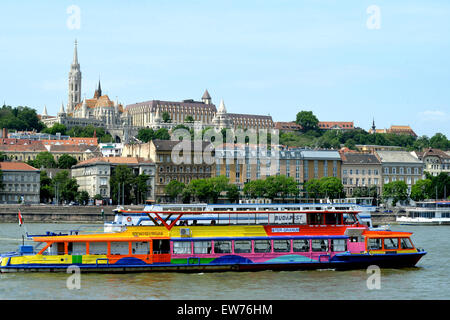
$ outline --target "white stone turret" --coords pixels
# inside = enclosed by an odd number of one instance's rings
[[[74,52],[73,59],[69,73],[69,85],[68,96],[67,113],[73,113],[75,106],[81,102],[81,75],[80,66],[78,62],[77,47],[77,41],[75,40]]]

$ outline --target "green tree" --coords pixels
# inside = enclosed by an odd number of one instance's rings
[[[320,198],[322,189],[321,186],[321,181],[320,183],[319,179],[312,179],[307,181],[306,181],[304,185],[306,190],[308,194],[308,198],[312,197],[314,199]]]
[[[54,196],[54,190],[52,178],[48,177],[46,170],[42,170],[40,173],[40,202],[43,203],[48,203]]]
[[[430,138],[430,146],[433,148],[444,150],[446,150],[450,149],[450,142],[444,134],[440,133],[436,133],[433,137]]]
[[[262,180],[257,179],[259,180],[254,180],[247,182],[244,186],[243,191],[246,196],[252,198],[263,198],[265,195],[265,182]]]
[[[66,133],[67,129],[65,125],[57,123],[54,123],[52,127],[47,127],[40,132],[55,135],[58,133],[59,133],[62,135],[66,135]]]
[[[236,203],[239,201],[240,195],[239,189],[237,185],[231,184],[227,187],[227,191],[226,195],[228,200],[232,203]]]
[[[169,131],[165,128],[161,128],[157,130],[154,135],[154,139],[165,140],[170,140],[171,137],[170,136]]]
[[[194,122],[194,118],[190,115],[189,115],[185,117],[184,122],[188,123],[192,123]]]
[[[69,171],[65,170],[58,172],[55,176],[53,180],[53,184],[57,186],[58,194],[58,199],[64,201],[69,202],[75,200],[78,194],[78,188],[79,186],[75,178],[69,178]]]
[[[63,154],[58,160],[58,165],[57,163],[58,168],[63,169],[69,169],[76,164],[77,164],[77,160],[73,157],[69,155]]]
[[[311,130],[318,130],[318,125],[319,121],[312,111],[302,111],[296,114],[296,123],[302,127],[302,131],[305,132]]]
[[[416,182],[412,187],[410,196],[412,200],[417,201],[422,201],[422,200],[430,198],[432,194],[432,181],[429,179],[424,179]]]
[[[320,182],[320,190],[321,194],[328,198],[333,199],[340,197],[343,193],[343,187],[342,183],[340,179],[336,177],[322,177],[319,182]]]
[[[136,193],[136,203],[144,203],[148,190],[149,192],[150,186],[148,185],[148,181],[150,177],[151,176],[144,174],[140,174],[135,178],[135,182],[134,183],[136,187],[135,189]]]
[[[113,169],[110,180],[110,184],[111,196],[114,202],[118,204],[120,199],[120,203],[125,203],[123,204],[129,205],[134,197],[132,194],[132,190],[135,183],[135,177],[131,169],[124,165],[119,165]],[[120,198],[119,197],[118,193],[120,193]],[[118,188],[120,183],[120,189]],[[125,199],[123,201],[123,195]]]
[[[165,193],[167,194],[171,201],[176,201],[178,197],[178,196],[182,195],[183,192],[186,187],[187,186],[183,183],[176,180],[172,180],[166,185],[165,189]]]
[[[80,205],[87,205],[89,201],[90,197],[89,198],[89,193],[87,191],[83,190],[84,191],[79,192],[77,196],[77,201],[78,201]]]
[[[41,152],[36,155],[36,159],[27,161],[28,164],[36,168],[57,168],[57,164],[53,156],[50,152],[46,151],[45,152]]]
[[[166,111],[164,113],[163,111],[162,118],[162,119],[164,123],[168,123],[171,122],[170,114]]]
[[[382,195],[385,202],[390,199],[392,199],[392,205],[395,206],[398,201],[403,201],[408,199],[408,194],[407,192],[408,188],[405,182],[403,181],[395,181],[388,183],[383,186],[383,193]]]
[[[137,139],[146,143],[154,139],[155,133],[153,129],[151,128],[140,128],[138,132]]]
[[[0,128],[4,128],[16,130],[35,130],[39,132],[46,126],[39,120],[37,115],[36,110],[25,106],[19,106],[14,108],[10,106],[3,105],[0,109]]]

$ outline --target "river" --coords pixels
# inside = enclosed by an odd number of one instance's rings
[[[339,271],[330,270],[308,271],[280,271],[200,273],[194,274],[172,273],[102,274],[81,274],[80,289],[69,289],[66,282],[71,275],[64,273],[14,273],[0,274],[0,299],[15,299],[36,300],[46,299],[85,300],[110,299],[191,300],[246,300],[250,299],[269,300],[286,300],[327,299],[336,300],[360,299],[379,300],[416,299],[437,300],[450,298],[450,279],[447,268],[450,256],[450,247],[447,242],[450,232],[450,226],[393,226],[391,230],[414,232],[412,239],[416,246],[425,249],[428,253],[419,262],[415,268],[399,269],[382,269],[380,287],[369,289],[367,283],[370,276],[365,270]],[[24,228],[15,224],[0,224],[0,252],[16,251]],[[39,233],[49,230],[63,230],[76,229],[80,225],[66,224],[27,224],[28,232]],[[84,226],[89,229],[101,229],[101,225]]]

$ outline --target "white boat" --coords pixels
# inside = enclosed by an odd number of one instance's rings
[[[123,230],[126,226],[149,225],[155,225],[154,219],[150,213],[153,212],[168,212],[160,217],[171,222],[174,218],[170,212],[180,212],[198,211],[207,212],[201,215],[190,214],[185,214],[176,222],[180,224],[195,220],[195,223],[202,224],[264,224],[268,223],[273,224],[299,224],[304,223],[303,219],[305,215],[298,215],[289,213],[289,211],[317,211],[346,210],[350,212],[359,211],[358,218],[361,224],[364,224],[372,228],[371,212],[373,208],[354,204],[283,204],[261,203],[244,203],[240,204],[154,204],[145,206],[142,211],[137,211],[125,210],[121,208],[115,210],[115,216],[114,221],[104,223],[104,232],[118,232]],[[228,216],[222,212],[231,212]],[[260,211],[266,211],[266,214]]]
[[[396,218],[397,223],[403,225],[450,225],[450,201],[427,201],[425,202],[417,202],[415,207],[407,208],[405,216],[400,216]]]

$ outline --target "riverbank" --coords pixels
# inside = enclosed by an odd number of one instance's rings
[[[0,223],[9,223],[18,222],[18,212],[20,211],[25,222],[28,223],[101,223],[104,221],[110,221],[114,219],[114,215],[113,211],[117,206],[71,206],[39,205],[0,205]],[[372,221],[373,225],[396,224],[396,213],[372,213]],[[143,205],[137,206],[126,206],[126,209],[135,210],[143,210]],[[102,217],[102,209],[104,213]]]

